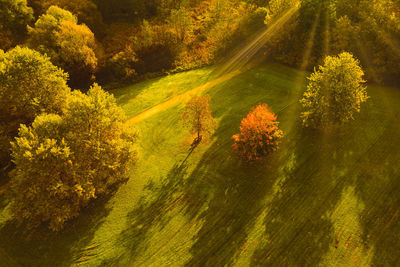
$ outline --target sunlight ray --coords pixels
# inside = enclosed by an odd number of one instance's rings
[[[372,77],[375,81],[379,81],[380,80],[379,76],[376,71],[372,63],[368,52],[364,45],[362,44],[360,40],[356,39],[356,44],[360,51],[360,54],[362,59],[365,63],[368,70]]]
[[[319,12],[314,21],[310,32],[308,40],[306,43],[301,62],[300,69],[304,72],[298,75],[295,79],[295,86],[291,92],[289,98],[288,105],[284,109],[292,105],[297,103],[301,97],[303,90],[303,88],[306,82],[307,73],[306,71],[310,63],[311,56],[315,43],[315,39],[317,27],[321,12]],[[291,118],[290,123],[287,127],[286,131],[289,132],[292,130],[297,120],[296,119],[299,111],[296,109],[290,109],[287,116]],[[279,113],[284,110],[281,110]]]
[[[299,5],[298,3],[286,12],[269,27],[243,49],[227,62],[222,67],[214,76],[213,74],[214,79],[212,79],[203,85],[197,87],[151,108],[136,116],[129,119],[126,123],[134,124],[138,123],[157,114],[166,109],[178,105],[178,104],[188,100],[195,95],[203,92],[238,75],[254,56],[270,39],[273,36],[281,30],[283,26],[287,24],[294,16],[299,9]],[[315,24],[312,31],[312,39],[314,39],[316,26]],[[313,40],[311,41],[311,48],[313,44]],[[311,50],[307,56],[308,58],[311,52]]]
[[[326,56],[330,54],[330,50],[331,34],[331,27],[329,15],[329,11],[327,10],[326,9],[325,15],[326,19],[324,35],[324,51],[323,56]]]
[[[256,38],[247,45],[233,57],[222,66],[216,73],[216,77],[226,74],[239,69],[243,68],[255,55],[271,38],[281,30],[283,26],[287,24],[294,16],[299,9],[300,5],[298,3],[287,11],[278,19],[273,23],[266,29]]]

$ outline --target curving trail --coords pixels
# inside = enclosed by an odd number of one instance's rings
[[[177,105],[183,102],[190,100],[194,95],[199,94],[205,91],[231,79],[241,73],[241,71],[237,70],[232,72],[231,72],[220,77],[212,80],[200,86],[194,88],[186,92],[172,98],[166,101],[154,106],[151,108],[129,119],[128,119],[126,123],[131,124],[135,124],[143,121],[169,108]]]

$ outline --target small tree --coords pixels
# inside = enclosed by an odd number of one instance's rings
[[[209,103],[210,99],[210,95],[204,95],[202,96],[196,96],[191,99],[187,104],[185,108],[184,112],[181,118],[185,125],[190,127],[190,132],[197,135],[197,136],[194,142],[198,144],[203,138],[208,136],[216,127],[216,123],[209,108],[210,104]]]
[[[240,133],[233,136],[234,141],[233,148],[238,151],[239,155],[246,161],[258,161],[272,152],[277,150],[280,142],[279,140],[283,137],[283,132],[278,128],[279,122],[276,121],[277,117],[268,107],[266,104],[259,104],[258,106],[254,107],[250,113],[241,122],[240,129]]]
[[[133,146],[135,135],[125,123],[123,111],[117,105],[113,96],[103,91],[99,86],[94,85],[86,95],[76,90],[68,99],[68,105],[63,115],[47,114],[38,115],[30,128],[22,124],[19,130],[19,135],[12,144],[12,156],[16,167],[11,173],[11,184],[14,197],[11,207],[11,212],[17,220],[31,228],[36,227],[42,223],[47,223],[50,229],[57,231],[62,229],[66,221],[78,215],[82,207],[86,206],[90,200],[109,192],[112,185],[128,177],[129,173],[129,168],[136,158],[136,153]]]
[[[334,124],[341,124],[349,120],[354,119],[354,113],[360,111],[361,103],[365,102],[368,98],[363,78],[364,73],[359,65],[359,61],[354,58],[350,53],[344,52],[336,57],[327,56],[324,61],[324,65],[319,67],[319,70],[315,70],[309,79],[310,82],[304,95],[300,101],[303,105],[304,111],[301,116],[305,126],[319,127]]]

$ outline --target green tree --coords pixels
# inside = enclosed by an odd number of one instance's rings
[[[122,109],[118,107],[113,96],[105,92],[98,85],[94,85],[86,95],[76,90],[68,99],[68,105],[64,114],[60,115],[50,114],[43,114],[37,117],[30,128],[23,124],[19,130],[19,135],[12,144],[12,156],[16,167],[11,173],[11,182],[14,199],[11,205],[12,213],[18,221],[32,228],[36,227],[42,223],[46,223],[54,231],[62,230],[66,221],[78,215],[81,208],[87,205],[90,200],[109,192],[111,186],[128,177],[129,169],[137,156],[133,145],[135,141],[135,135],[131,128],[124,123],[124,115]]]
[[[95,54],[95,48],[96,44],[94,35],[86,25],[81,25],[77,24],[77,18],[70,12],[55,6],[51,6],[44,15],[40,16],[33,28],[28,26],[28,31],[29,35],[28,44],[31,48],[35,49],[50,56],[53,63],[67,71],[70,75],[70,84],[74,87],[87,86],[93,78],[93,75],[97,67],[97,58]]]
[[[66,103],[66,98],[70,91],[67,82],[68,75],[60,69],[52,64],[49,58],[36,51],[26,48],[17,47],[5,53],[0,50],[0,131],[2,137],[0,159],[3,163],[7,163],[9,147],[9,143],[13,137],[17,135],[18,128],[21,123],[30,125],[36,116],[43,112],[61,113],[65,107]]]
[[[33,10],[27,6],[27,0],[0,0],[0,49],[8,50],[18,44],[22,44],[25,40],[26,36],[26,32],[27,25],[33,21]]]
[[[301,116],[303,120],[303,125],[308,126],[317,127],[335,124],[341,124],[354,118],[354,113],[360,111],[361,103],[365,102],[368,98],[363,78],[364,74],[358,60],[353,57],[354,56],[346,51],[335,57],[329,56],[325,58],[324,65],[319,67],[309,78],[310,81],[304,96],[300,101],[303,105],[304,111]]]

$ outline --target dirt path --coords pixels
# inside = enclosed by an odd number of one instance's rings
[[[143,121],[169,108],[177,105],[183,102],[190,100],[193,96],[213,87],[226,81],[227,81],[241,73],[241,72],[237,70],[210,81],[200,86],[194,88],[186,92],[172,98],[166,101],[156,105],[149,109],[127,120],[127,123],[131,124],[135,124]]]

